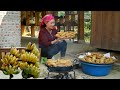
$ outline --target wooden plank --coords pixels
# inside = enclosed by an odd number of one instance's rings
[[[120,28],[119,24],[120,22],[120,18],[119,20],[120,14],[117,12],[110,11],[112,12],[108,11],[106,12],[104,12],[103,17],[103,28],[105,28],[105,29],[102,34],[103,35],[102,38],[102,47],[100,47],[104,49],[115,50],[120,50],[119,45],[120,45],[119,38],[120,40],[119,34],[120,36]]]
[[[79,37],[80,35],[79,39],[81,40],[84,40],[84,11],[80,11],[80,24],[79,31],[80,29]]]
[[[120,37],[120,27],[119,22],[120,24],[120,12],[116,11],[103,11],[99,12],[95,11],[93,12],[92,13],[92,28],[91,45],[97,48],[107,49],[109,50],[113,50],[120,51],[120,39],[119,41]]]
[[[112,29],[113,35],[111,36],[112,38],[111,42],[112,40],[112,48],[110,49],[115,50],[119,51],[118,50],[120,51],[120,39],[119,41],[120,37],[120,24],[119,26],[120,20],[120,12],[119,11],[116,11],[112,12],[114,16],[114,18],[112,22],[113,22],[113,31]]]
[[[102,29],[102,11],[92,11],[92,23],[91,36],[91,45],[98,48],[101,48],[101,37],[102,33],[101,35]]]
[[[96,27],[96,13],[97,12],[93,11],[91,13],[91,33],[90,44],[93,46],[95,46],[94,38]]]
[[[110,36],[114,36],[114,34],[113,30],[114,32],[113,27],[113,17],[114,19],[113,14],[111,11],[103,11],[102,23],[103,25],[101,26],[103,26],[101,38],[102,40],[101,44],[101,48],[106,48],[104,49],[111,48],[112,48],[112,43],[113,45],[112,41],[112,37]]]

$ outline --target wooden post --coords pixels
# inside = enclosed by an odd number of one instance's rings
[[[68,31],[69,29],[69,24],[68,26],[69,18],[68,11],[66,11],[65,14],[65,24],[66,28],[65,31]]]
[[[53,11],[45,11],[47,15],[48,14],[53,14]]]
[[[31,37],[35,37],[35,34],[34,25],[31,25]]]
[[[53,11],[53,15],[55,16],[58,16],[58,11]]]
[[[42,11],[41,16],[42,14],[42,18],[43,17],[46,15],[47,11]]]
[[[72,23],[71,21],[72,24],[75,20],[75,14],[71,15],[71,19]],[[71,30],[74,31],[74,26],[76,25],[71,25],[72,29],[71,27]]]
[[[39,24],[39,12],[35,12],[35,25],[38,26]]]
[[[26,25],[29,26],[29,18],[30,16],[29,11],[26,11]]]
[[[84,11],[78,11],[78,43],[84,43],[85,42],[84,39]]]
[[[25,32],[25,26],[23,25],[21,25],[21,37]]]
[[[25,25],[24,27],[23,23],[21,23],[21,37],[25,32]],[[21,22],[24,20],[22,19],[27,17],[24,16],[24,11],[21,11]]]

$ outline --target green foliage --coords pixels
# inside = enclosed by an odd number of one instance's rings
[[[91,30],[91,12],[89,11],[84,11],[84,34],[85,42],[90,42]]]
[[[87,28],[84,28],[84,34],[85,42],[90,42],[91,30]]]
[[[65,16],[65,11],[59,11],[58,14],[59,18],[61,16]]]

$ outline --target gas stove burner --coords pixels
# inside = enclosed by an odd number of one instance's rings
[[[50,76],[50,72],[48,70],[48,76],[44,79],[75,79],[76,78],[75,75],[75,71],[73,70],[74,71],[64,72],[55,72],[53,73],[57,73],[59,74],[51,77]],[[73,76],[72,73],[69,72],[73,72]],[[51,71],[51,73],[52,73],[52,72]]]
[[[61,74],[61,73],[52,77],[47,77],[44,79],[74,79],[71,74],[67,73]]]
[[[72,75],[70,74],[64,74],[62,78],[63,79],[73,79]]]

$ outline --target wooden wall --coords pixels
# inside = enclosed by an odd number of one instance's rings
[[[112,50],[120,51],[120,11],[92,11],[92,24],[91,39],[91,45],[97,48]]]

